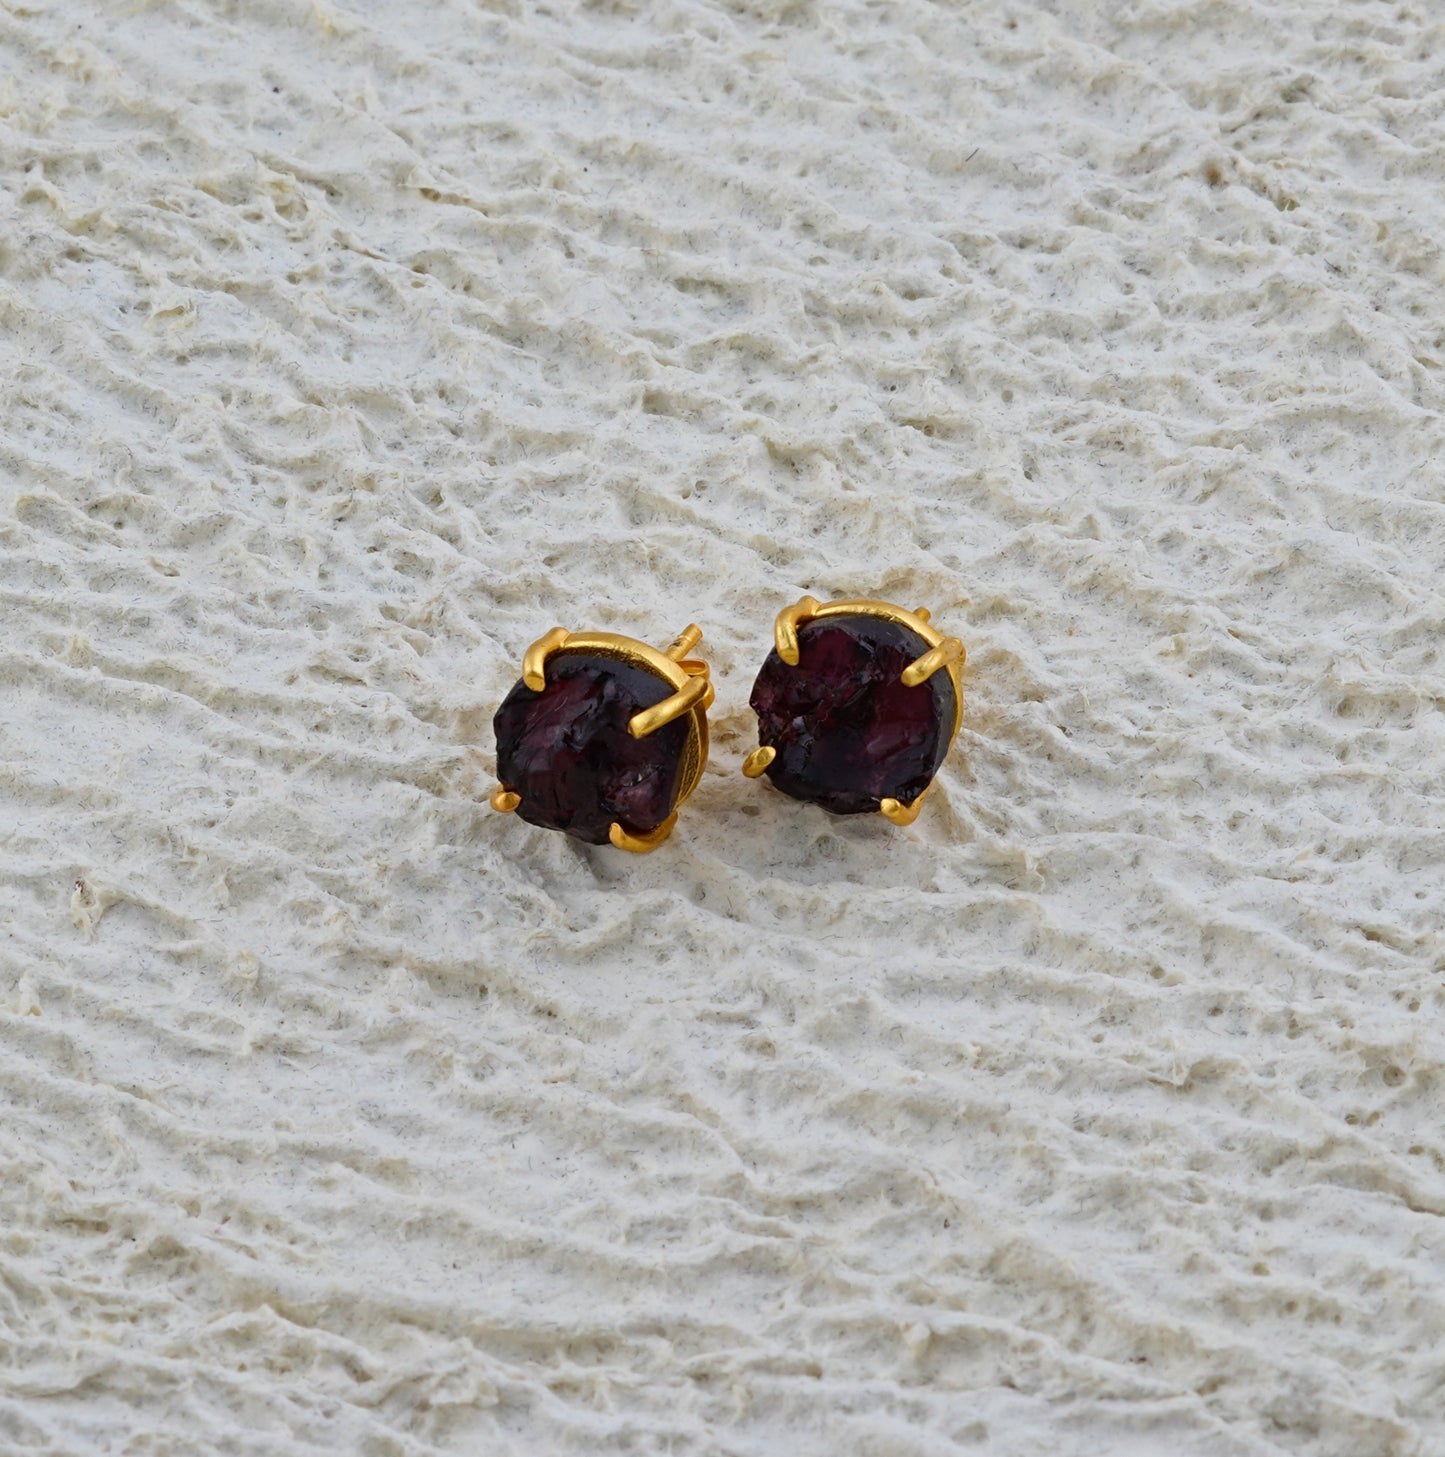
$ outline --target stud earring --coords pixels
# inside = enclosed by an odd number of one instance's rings
[[[571,633],[556,627],[530,646],[524,656],[522,676],[494,715],[499,786],[489,802],[496,811],[513,812],[534,825],[563,831],[584,841],[642,853],[661,845],[674,828],[678,807],[697,787],[708,752],[707,710],[715,699],[707,663],[686,657],[703,636],[700,628],[692,624],[663,652],[631,638],[606,632]]]
[[[966,655],[963,643],[932,628],[927,608],[911,612],[878,600],[846,600],[822,604],[807,595],[778,614],[774,627],[775,644],[757,676],[749,702],[758,716],[760,747],[747,758],[742,773],[753,778],[766,774],[783,793],[839,814],[879,812],[896,825],[912,824],[960,727],[962,714],[961,667]]]

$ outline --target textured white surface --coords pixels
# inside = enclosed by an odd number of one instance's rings
[[[1445,28],[1425,3],[810,3],[498,4],[3,0],[0,31],[0,1445],[5,1453],[591,1453],[1425,1456],[1445,1450],[1445,1043],[1442,363],[1445,359]],[[667,640],[689,619],[704,625],[719,684],[712,766],[667,849],[639,860],[490,814],[491,714],[532,638],[557,621]],[[752,739],[746,697],[776,609],[803,590],[925,603],[970,645],[966,729],[918,826],[834,820],[737,775]]]

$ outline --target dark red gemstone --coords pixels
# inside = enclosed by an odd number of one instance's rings
[[[799,632],[799,665],[789,667],[775,650],[769,654],[754,684],[750,702],[758,716],[760,745],[776,748],[776,756],[766,771],[774,784],[789,795],[841,814],[877,811],[883,797],[910,804],[928,787],[948,750],[955,718],[955,693],[950,674],[942,669],[917,687],[905,687],[900,680],[905,667],[929,650],[929,644],[909,628],[886,619],[861,615],[825,618],[805,624]]]
[[[689,729],[687,714],[643,739],[632,738],[627,726],[631,716],[676,692],[668,682],[643,668],[616,659],[563,651],[547,659],[545,689],[536,693],[519,680],[494,715],[499,781],[522,797],[516,814],[533,824],[562,831],[593,844],[606,844],[614,821],[633,834],[646,834],[661,825],[673,811]]]

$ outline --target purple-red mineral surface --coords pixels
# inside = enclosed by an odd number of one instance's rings
[[[537,693],[518,680],[494,716],[498,778],[503,786],[522,797],[516,814],[534,825],[561,830],[588,843],[606,844],[614,821],[633,834],[646,834],[664,823],[675,806],[689,726],[687,714],[643,739],[632,738],[626,725],[634,714],[672,695],[675,689],[661,677],[619,659],[562,651],[547,659],[545,688]]]
[[[750,702],[758,716],[760,745],[774,747],[776,756],[766,770],[773,783],[787,794],[840,814],[876,812],[883,797],[909,804],[927,788],[947,752],[955,719],[955,691],[948,671],[938,671],[917,687],[905,687],[900,680],[905,667],[929,650],[929,644],[911,629],[886,619],[859,615],[825,618],[805,624],[798,633],[800,661],[795,668],[785,663],[775,650],[769,654],[754,684]]]

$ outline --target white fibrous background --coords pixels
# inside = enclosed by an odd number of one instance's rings
[[[1420,0],[958,0],[669,0],[534,4],[511,0],[3,0],[0,47],[0,1449],[7,1454],[659,1454],[743,1457],[1428,1457],[1445,1449],[1445,265],[1445,15]],[[494,714],[530,642],[558,623],[666,642],[695,620],[717,684],[709,767],[665,848],[635,857],[493,814]],[[916,826],[828,816],[738,772],[757,735],[747,698],[779,608],[805,593],[922,605],[967,644],[964,729]]]

